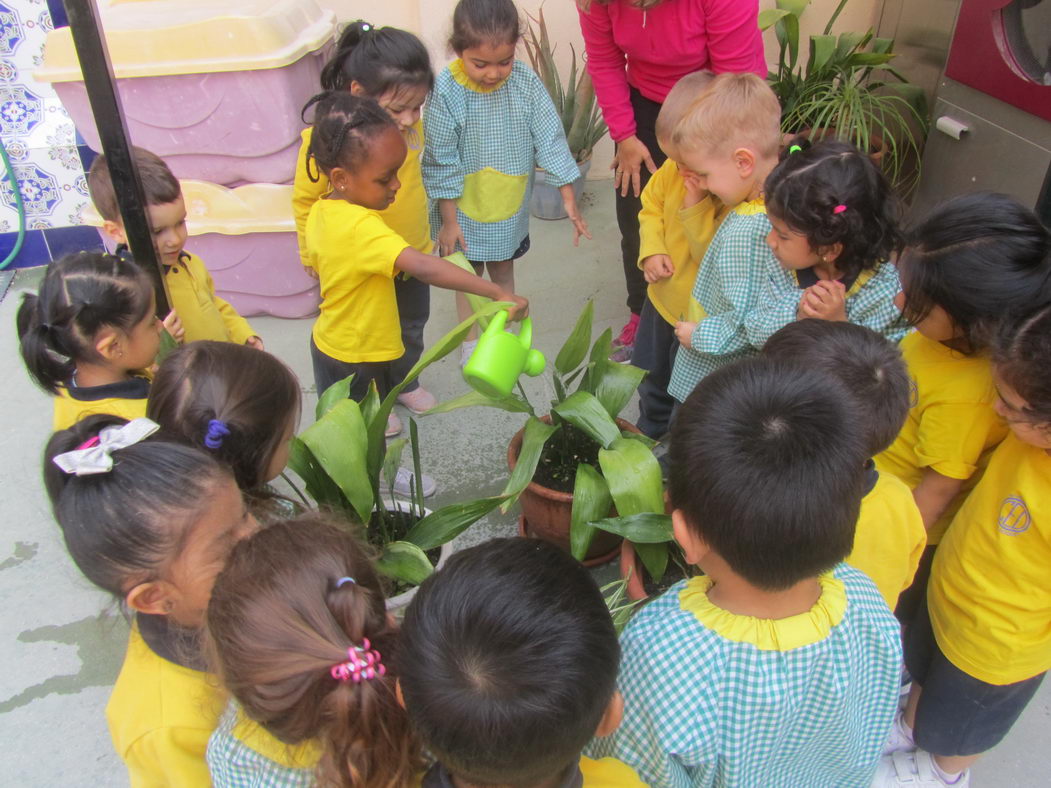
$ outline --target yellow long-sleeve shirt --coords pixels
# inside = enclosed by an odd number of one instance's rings
[[[184,342],[203,340],[227,341],[242,345],[251,337],[257,335],[246,319],[239,315],[232,305],[216,295],[214,282],[202,259],[185,251],[177,264],[169,267],[165,275],[165,279],[172,308],[176,311],[185,332]]]
[[[690,208],[682,208],[686,193],[685,184],[675,162],[669,158],[650,179],[641,195],[639,268],[647,257],[658,254],[667,254],[675,267],[673,275],[648,286],[647,293],[658,313],[670,324],[674,324],[687,313],[692,289],[700,262],[722,220],[728,212],[721,202],[709,195]]]

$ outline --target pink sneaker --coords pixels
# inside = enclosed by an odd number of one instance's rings
[[[387,425],[384,433],[386,437],[394,437],[401,433],[403,426],[401,421],[397,415],[393,412],[388,416]]]
[[[622,347],[630,347],[634,345],[636,335],[640,319],[638,314],[632,313],[630,319],[623,328],[618,337],[613,340],[612,347],[615,350]]]
[[[398,395],[397,401],[414,414],[421,414],[435,407],[438,403],[437,399],[431,393],[420,386],[412,391]]]

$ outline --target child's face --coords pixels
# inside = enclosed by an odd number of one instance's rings
[[[419,121],[423,104],[427,96],[428,90],[426,85],[418,86],[402,86],[387,92],[376,98],[381,107],[394,119],[402,133],[412,127]]]
[[[464,71],[469,79],[488,88],[495,88],[510,76],[514,62],[516,43],[484,42],[476,46],[465,49],[458,53],[463,63]]]
[[[782,267],[787,270],[802,270],[813,266],[821,262],[821,258],[813,248],[805,235],[797,232],[791,228],[780,218],[768,210],[768,218],[772,228],[766,238],[766,243]]]
[[[753,190],[754,184],[751,178],[753,167],[750,161],[743,161],[740,154],[744,149],[739,149],[728,155],[702,147],[689,150],[680,150],[683,164],[697,176],[703,188],[718,198],[727,206],[735,206],[747,199]]]
[[[122,354],[120,358],[123,367],[129,370],[139,370],[146,369],[153,365],[160,347],[160,335],[163,327],[156,315],[156,302],[155,295],[151,292],[150,299],[150,306],[145,316],[129,332],[123,332],[123,336],[119,340],[120,344],[119,349]]]
[[[1051,425],[1035,423],[1029,413],[1029,403],[998,375],[994,366],[993,377],[998,395],[994,408],[1009,426],[1019,440],[1038,448],[1051,451]]]
[[[184,627],[198,628],[203,625],[203,617],[217,576],[224,566],[235,544],[258,530],[260,526],[246,508],[240,491],[232,479],[224,477],[216,483],[205,509],[185,536],[183,550],[172,562],[166,574],[172,588],[170,617]]]
[[[295,428],[299,418],[290,421],[274,454],[271,458],[265,473],[265,481],[269,482],[275,478],[284,470],[287,465],[290,453],[291,441],[295,434]]]
[[[338,195],[350,202],[372,210],[383,210],[391,205],[401,184],[397,174],[405,159],[407,148],[405,141],[396,127],[389,127],[368,142],[365,154],[352,171],[341,167],[332,168],[329,179]]]
[[[180,195],[174,202],[147,206],[147,213],[156,251],[162,263],[169,266],[177,263],[187,239],[186,218],[187,214],[183,197]]]

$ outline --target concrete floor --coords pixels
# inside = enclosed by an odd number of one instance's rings
[[[107,598],[82,579],[67,557],[57,525],[53,524],[40,481],[40,454],[50,432],[52,408],[49,398],[30,383],[18,354],[14,325],[18,289],[36,287],[41,270],[21,271],[0,306],[0,370],[10,374],[5,407],[0,414],[0,453],[6,464],[0,479],[4,532],[0,545],[0,664],[0,740],[0,786],[126,786],[126,775],[110,744],[102,711],[123,656],[126,627]],[[596,239],[574,251],[568,222],[532,222],[532,251],[518,267],[518,290],[531,299],[535,344],[552,359],[587,299],[594,298],[596,334],[607,327],[618,330],[626,315],[617,233],[609,189],[591,183],[583,207]],[[419,420],[424,468],[441,486],[432,506],[498,492],[506,478],[506,445],[525,417],[478,407]],[[1043,687],[1008,740],[978,764],[972,784],[983,786],[1041,786],[1051,784],[1051,754],[1048,747],[1051,683]],[[307,345],[311,320],[251,319],[269,348],[293,368],[304,384],[304,424],[312,419],[314,395]],[[465,392],[455,353],[424,373],[423,384],[442,400]],[[456,324],[452,293],[434,290],[427,339],[431,343]],[[515,514],[488,517],[460,537],[459,546],[515,532]],[[542,412],[551,395],[541,378],[524,380],[531,401]],[[623,415],[635,419],[634,403]]]

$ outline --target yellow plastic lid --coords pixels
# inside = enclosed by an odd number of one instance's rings
[[[117,78],[147,77],[270,69],[286,66],[321,48],[333,38],[336,28],[335,12],[321,9],[314,0],[113,0],[99,9],[114,73]],[[33,74],[40,82],[65,82],[83,80],[69,27],[63,27],[50,32],[46,39],[43,67]]]
[[[208,182],[192,180],[180,181],[187,211],[187,230],[192,237],[214,232],[225,235],[238,235],[257,233],[295,232],[296,228],[291,208],[293,186],[277,184],[249,184],[232,189]],[[82,212],[82,223],[101,228],[103,220],[90,203]]]

